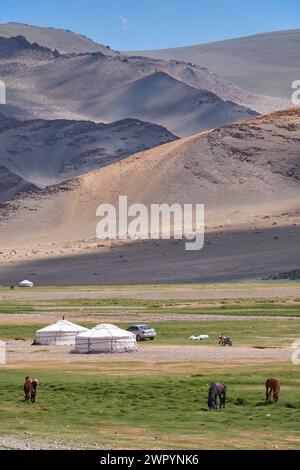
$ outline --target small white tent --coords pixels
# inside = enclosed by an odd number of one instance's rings
[[[34,285],[31,281],[25,280],[19,283],[19,287],[26,288],[32,288]]]
[[[80,334],[76,337],[75,348],[75,352],[83,354],[92,353],[102,353],[125,352],[132,352],[137,350],[136,336],[132,333],[110,324],[101,324],[86,332]]]
[[[65,320],[61,320],[40,330],[36,331],[35,344],[44,345],[75,345],[75,340],[78,334],[87,331],[87,328],[77,325],[71,322]]]

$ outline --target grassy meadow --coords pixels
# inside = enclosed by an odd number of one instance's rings
[[[235,345],[241,346],[245,345],[255,347],[271,347],[290,346],[294,340],[300,337],[300,321],[280,320],[261,320],[257,321],[253,320],[241,321],[237,320],[225,321],[201,321],[169,320],[171,321],[150,322],[157,332],[157,338],[152,342],[146,342],[152,345],[159,344],[164,345],[190,345],[199,346],[199,341],[189,341],[191,335],[209,334],[209,341],[200,342],[202,346],[209,345],[218,345],[218,338],[221,333],[231,336]],[[0,324],[0,336],[2,340],[11,340],[16,338],[28,340],[33,340],[36,331],[46,325],[39,323],[25,325],[19,324]],[[97,325],[100,321],[92,322],[83,321],[79,323],[87,328],[91,328]],[[131,323],[118,322],[111,320],[114,324],[126,329]],[[141,348],[144,343],[140,343]]]
[[[283,368],[276,367],[276,373],[283,383],[281,399],[278,406],[264,404],[264,383],[265,379],[274,369],[273,365],[236,371],[224,370],[221,376],[228,386],[228,404],[224,411],[207,412],[207,390],[211,381],[220,379],[220,371],[217,375],[213,370],[197,374],[177,376],[167,375],[156,377],[144,375],[136,376],[115,376],[108,373],[100,375],[96,372],[38,372],[40,381],[36,405],[29,405],[22,400],[22,386],[24,371],[1,371],[0,394],[0,434],[9,434],[20,435],[29,430],[30,434],[39,438],[45,435],[61,439],[74,439],[79,438],[92,446],[100,443],[113,448],[149,448],[214,449],[249,448],[256,449],[299,448],[300,438],[300,399],[299,392],[300,382],[299,371],[295,367]]]
[[[2,436],[21,437],[27,434],[32,439],[52,438],[60,442],[81,440],[91,448],[102,445],[108,448],[159,449],[300,449],[300,368],[291,362],[265,363],[253,360],[244,362],[239,360],[223,363],[190,361],[166,362],[123,360],[98,361],[88,356],[84,361],[40,363],[33,353],[30,359],[0,367],[0,449]],[[90,288],[91,293],[99,292],[99,296],[79,298],[74,287],[74,296],[64,297],[64,288],[49,288],[54,298],[39,299],[39,294],[49,292],[46,288],[33,289],[28,300],[15,298],[6,290],[2,290],[7,298],[0,299],[0,339],[10,341],[20,337],[31,342],[36,330],[49,323],[48,317],[59,319],[63,316],[88,327],[104,322],[114,323],[125,328],[138,317],[138,323],[149,323],[156,328],[158,335],[155,341],[147,343],[148,348],[171,345],[201,347],[217,345],[220,332],[232,336],[235,345],[261,348],[290,346],[295,339],[300,337],[300,321],[291,318],[300,317],[300,298],[276,297],[276,288],[272,299],[263,297],[257,298],[209,300],[201,299],[201,287],[197,286],[200,298],[183,299],[153,300],[137,298],[140,290],[155,291],[155,286],[132,286],[132,295],[128,295],[129,286],[119,288],[120,296],[100,297],[101,288]],[[207,411],[207,392],[211,381],[224,381],[228,388],[228,402],[225,410],[211,412]],[[274,376],[281,380],[282,390],[279,404],[275,406],[264,402],[264,383],[268,376]],[[22,389],[24,378],[27,374],[38,376],[39,385],[36,405],[24,403]],[[190,342],[189,337],[193,334],[207,334],[211,337],[206,343]],[[208,321],[201,320],[201,315],[222,315],[222,317]],[[167,286],[161,286],[161,292],[169,290]],[[147,344],[142,342],[139,346],[142,350]],[[55,298],[57,292],[63,298]],[[78,287],[78,293],[84,288]]]

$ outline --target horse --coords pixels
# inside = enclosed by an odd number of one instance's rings
[[[266,390],[266,400],[267,402],[270,401],[275,404],[278,403],[279,399],[280,391],[280,382],[276,379],[272,378],[268,378],[265,384]],[[273,402],[272,399],[272,392],[273,394]]]
[[[38,380],[32,377],[27,376],[25,379],[24,388],[25,397],[25,401],[33,403],[35,403],[36,396],[37,390]]]
[[[227,386],[223,383],[212,383],[209,389],[208,398],[208,408],[211,409],[217,409],[217,399],[219,396],[220,400],[220,410],[222,407],[225,408],[226,400]]]

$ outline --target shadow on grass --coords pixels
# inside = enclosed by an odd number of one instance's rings
[[[273,405],[273,402],[269,401],[263,401],[256,403],[256,405],[254,406],[259,407],[265,407]]]
[[[300,402],[293,403],[289,402],[287,402],[286,404],[285,402],[285,407],[291,409],[300,409]]]
[[[242,397],[238,397],[233,403],[235,404],[233,405],[240,406],[247,406],[249,404],[248,400]]]

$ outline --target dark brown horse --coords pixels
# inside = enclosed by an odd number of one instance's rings
[[[33,403],[35,403],[36,396],[37,390],[38,380],[32,377],[26,377],[25,380],[24,387],[25,401]]]
[[[208,408],[211,409],[217,409],[217,399],[219,396],[220,402],[220,410],[222,407],[225,408],[226,400],[227,388],[225,384],[223,383],[212,383],[209,389],[208,398]]]
[[[269,401],[273,403],[278,403],[280,394],[280,384],[278,380],[273,378],[268,378],[265,384],[266,390],[266,401]],[[273,402],[272,399],[272,393],[273,395]]]

